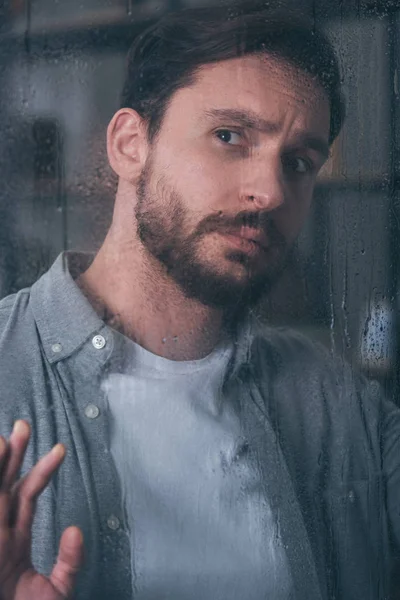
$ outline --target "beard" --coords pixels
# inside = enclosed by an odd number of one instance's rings
[[[149,157],[138,181],[135,214],[137,225],[137,233],[145,250],[162,265],[164,272],[176,283],[187,298],[195,299],[206,306],[222,310],[225,314],[237,319],[257,304],[278,280],[289,258],[290,250],[285,239],[277,229],[266,211],[257,213],[245,211],[233,217],[224,216],[222,213],[212,214],[202,219],[191,232],[187,234],[189,212],[181,196],[162,176],[154,181],[151,157]],[[256,260],[240,249],[226,251],[224,262],[240,264],[245,271],[245,277],[238,278],[232,273],[223,270],[223,265],[201,259],[202,242],[206,236],[214,232],[227,233],[233,229],[238,230],[244,225],[264,230],[268,238],[269,245],[274,251],[260,251],[261,256]],[[155,182],[155,192],[150,191]]]

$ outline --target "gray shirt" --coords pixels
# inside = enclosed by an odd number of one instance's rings
[[[400,411],[382,397],[378,388],[355,375],[344,362],[332,358],[321,348],[293,332],[262,327],[252,319],[248,332],[234,351],[223,378],[221,391],[235,406],[248,446],[248,454],[267,493],[273,521],[279,523],[279,535],[285,550],[296,599],[387,600],[394,553],[400,554]],[[51,572],[61,532],[72,523],[83,529],[87,559],[78,581],[76,597],[80,600],[131,600],[132,593],[130,540],[123,508],[119,478],[110,450],[110,411],[101,383],[120,368],[119,338],[97,315],[74,282],[71,273],[76,257],[63,255],[35,285],[0,302],[0,434],[8,436],[17,417],[31,422],[33,433],[23,467],[24,473],[59,440],[67,446],[67,457],[51,485],[39,499],[33,533],[33,563],[44,573]]]

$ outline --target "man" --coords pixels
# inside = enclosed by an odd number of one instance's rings
[[[122,105],[108,127],[108,157],[119,181],[112,224],[104,244],[92,262],[77,254],[64,255],[34,286],[2,301],[0,315],[1,430],[5,439],[17,419],[13,434],[1,446],[2,478],[0,498],[0,587],[4,600],[67,598],[74,592],[78,599],[315,599],[377,600],[389,597],[390,572],[399,543],[400,413],[380,397],[379,391],[297,334],[260,327],[250,310],[280,275],[309,209],[317,175],[342,124],[344,112],[336,59],[325,37],[297,24],[271,20],[268,13],[245,11],[226,20],[226,11],[206,8],[171,15],[143,34],[130,52]],[[17,481],[20,464],[25,477]]]

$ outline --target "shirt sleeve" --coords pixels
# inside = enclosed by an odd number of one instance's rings
[[[392,558],[391,573],[392,598],[400,598],[400,410],[394,403],[381,399],[382,423],[381,435],[383,471],[385,486],[386,507],[389,529],[388,533]]]

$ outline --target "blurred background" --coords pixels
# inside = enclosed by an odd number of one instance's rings
[[[217,3],[203,0],[5,0],[0,6],[0,297],[32,284],[64,249],[96,250],[102,242],[111,218],[116,182],[107,164],[104,131],[118,105],[124,70],[125,53],[135,36],[165,12],[192,6],[211,6]],[[297,257],[277,287],[261,308],[261,316],[271,323],[294,327],[323,342],[333,351],[344,355],[357,368],[384,384],[389,395],[400,405],[399,351],[400,187],[399,73],[400,45],[400,0],[289,0],[278,3],[288,11],[297,10],[332,37],[340,60],[347,103],[348,120],[318,184],[312,213],[300,240]],[[275,7],[278,2],[271,0],[264,5]],[[218,3],[229,8],[229,0]]]

